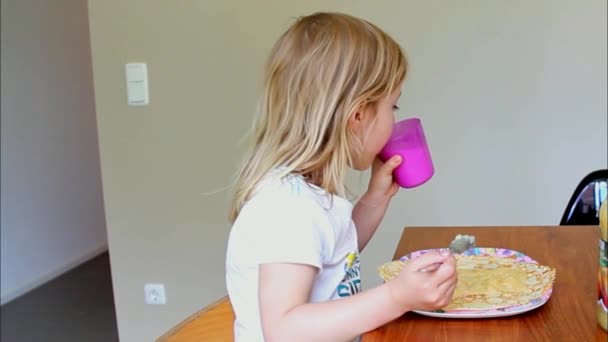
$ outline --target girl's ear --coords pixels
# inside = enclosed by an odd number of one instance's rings
[[[351,112],[348,118],[348,126],[353,133],[357,134],[362,128],[362,123],[364,119],[365,111],[365,105],[361,104],[361,105],[357,106],[355,110]]]

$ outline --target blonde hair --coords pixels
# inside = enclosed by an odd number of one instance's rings
[[[275,176],[279,178],[291,174],[301,175],[309,182],[318,186],[333,194],[344,195],[346,191],[344,183],[347,167],[352,164],[350,146],[356,138],[347,127],[349,115],[362,106],[373,105],[393,92],[406,77],[407,61],[400,46],[377,26],[367,21],[342,13],[316,13],[298,19],[279,39],[275,44],[266,65],[264,91],[252,132],[253,138],[252,147],[237,176],[229,219],[232,223],[261,180],[277,167],[282,167]]]

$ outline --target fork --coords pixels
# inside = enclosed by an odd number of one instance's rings
[[[448,248],[452,254],[461,254],[467,250],[475,246],[476,240],[475,235],[465,235],[457,234],[454,238],[450,243]],[[434,263],[425,268],[424,268],[419,271],[424,272],[430,272],[434,271],[439,268],[442,263]]]
[[[450,251],[454,254],[461,254],[467,250],[475,246],[476,241],[476,237],[473,235],[465,235],[457,234],[451,242],[449,246]]]

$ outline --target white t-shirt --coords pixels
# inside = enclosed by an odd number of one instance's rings
[[[327,301],[356,294],[361,290],[359,254],[356,229],[352,217],[352,204],[346,199],[329,194],[320,188],[308,183],[301,176],[289,175],[280,180],[268,180],[261,183],[255,194],[243,207],[231,230],[228,243],[226,262],[226,279],[228,293],[236,315],[234,326],[235,341],[239,342],[264,341],[260,319],[258,289],[258,266],[263,263],[297,263],[311,265],[319,269],[312,288],[309,302]]]

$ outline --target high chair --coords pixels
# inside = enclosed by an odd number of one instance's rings
[[[158,342],[194,342],[202,341],[215,342],[213,341],[229,342],[234,340],[233,333],[233,325],[235,317],[229,298],[226,296],[204,308],[183,321],[155,341]]]

